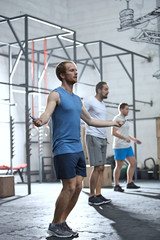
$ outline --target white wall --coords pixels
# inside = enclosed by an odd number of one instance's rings
[[[50,0],[46,1],[38,0],[30,0],[26,1],[22,0],[0,0],[1,5],[0,14],[9,17],[25,14],[26,13],[72,29],[77,32],[77,39],[83,42],[98,40],[103,40],[124,48],[134,51],[143,55],[152,57],[152,62],[149,63],[144,59],[136,57],[135,64],[135,79],[136,99],[149,102],[153,100],[153,106],[137,103],[136,108],[141,110],[135,115],[139,118],[149,118],[160,116],[159,93],[160,81],[152,77],[153,73],[159,69],[159,65],[158,46],[151,44],[132,42],[130,38],[136,36],[140,31],[140,26],[136,28],[121,32],[116,31],[119,26],[119,12],[126,8],[126,2],[115,0],[75,0]],[[120,102],[125,101],[132,105],[132,90],[131,83],[119,62],[114,58],[109,59],[105,59],[103,64],[104,72],[104,79],[109,85],[110,91],[108,101],[115,102]],[[144,159],[150,156],[154,157],[157,162],[157,152],[156,131],[155,120],[146,120],[144,121],[137,121],[137,137],[142,140],[143,145],[138,147],[138,161],[143,163]],[[25,161],[25,124],[16,124],[16,164],[21,163]],[[149,1],[132,0],[130,3],[130,8],[133,8],[135,13],[135,19],[145,14],[154,10],[156,6],[156,0]],[[22,94],[14,94],[13,101],[18,103],[17,107],[13,108],[13,115],[16,122],[25,122],[25,117],[24,98]],[[5,145],[2,137],[0,137],[0,142],[2,147],[0,160],[2,164],[9,162],[9,150],[6,153],[4,149],[7,142],[7,148],[9,149],[9,124],[0,123],[0,128],[5,137]],[[98,72],[87,67],[81,80],[83,82],[95,85],[100,81]],[[87,86],[78,84],[76,90],[78,95],[83,98],[95,94],[94,87]],[[0,77],[1,81],[8,82],[8,59],[0,57],[1,68],[0,69]],[[55,76],[54,69],[50,68],[48,71],[48,87],[53,88],[58,87],[59,83]],[[24,65],[22,62],[17,71],[13,80],[16,84],[24,82]],[[32,145],[32,170],[38,169],[38,148]],[[12,38],[8,29],[4,28],[0,28],[1,32],[0,42],[10,36],[9,41],[15,41],[13,35]],[[0,104],[1,112],[3,111],[3,117],[0,122],[8,122],[8,108]],[[157,29],[157,20],[154,20],[149,23],[143,24],[144,28],[155,30]],[[8,88],[1,85],[0,90],[0,98],[8,98]],[[107,129],[107,135],[110,142],[107,154],[112,156],[113,152],[111,146],[112,140],[110,133],[110,129]],[[37,35],[46,30],[43,26],[42,29],[38,28],[31,28],[30,33]],[[108,119],[112,119],[115,114],[117,114],[117,110],[112,108],[108,108]],[[87,56],[84,50],[78,49],[77,52],[78,58]],[[130,59],[123,57],[122,59],[130,72]],[[22,31],[22,23],[17,27],[18,31],[18,36],[23,36]],[[90,47],[92,54],[97,54],[96,47]],[[104,49],[105,54],[112,52],[110,48]],[[45,154],[50,154],[49,149],[44,148]],[[38,105],[35,101],[35,111],[38,112]],[[78,63],[78,69],[80,73],[82,66]],[[127,118],[132,118],[132,110]],[[0,49],[0,52],[7,52],[8,50]],[[131,134],[132,132],[132,122],[131,124]],[[46,33],[49,34],[48,28]],[[31,72],[30,74],[30,82],[31,80]]]
[[[4,16],[11,17],[17,16],[25,14],[33,15],[33,16],[37,17],[56,23],[62,25],[67,21],[67,1],[60,0],[49,0],[45,1],[39,0],[26,0],[28,1],[22,0],[5,0],[7,1],[0,0],[1,5],[0,14]]]

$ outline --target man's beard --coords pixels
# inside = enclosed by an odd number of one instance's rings
[[[107,96],[103,96],[102,95],[103,99],[107,99],[108,98],[108,94]]]

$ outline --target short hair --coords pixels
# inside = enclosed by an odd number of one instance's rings
[[[65,74],[66,70],[66,65],[65,67],[66,63],[73,63],[74,65],[74,62],[72,61],[62,61],[64,62],[60,62],[56,67],[56,74],[59,80],[62,81],[62,79],[60,75],[63,74]]]
[[[96,93],[98,93],[98,89],[101,89],[102,91],[103,85],[108,84],[105,82],[101,82],[103,81],[99,82],[96,86]]]
[[[130,106],[126,103],[120,103],[118,107],[119,112],[121,109],[124,109],[126,106]]]

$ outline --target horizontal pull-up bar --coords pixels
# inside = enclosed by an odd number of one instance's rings
[[[117,107],[109,105],[105,105],[105,107],[110,108],[116,108],[117,110]],[[140,110],[138,109],[130,109],[132,108],[128,109],[131,111],[140,112]]]
[[[0,84],[12,86],[23,88],[27,87],[26,86],[26,84],[18,84],[10,83],[0,82]],[[39,89],[37,90],[41,89],[40,90],[48,91],[52,91],[52,89],[41,88],[43,87],[39,88],[34,86],[28,86],[28,88],[35,89]]]
[[[143,103],[146,104],[150,104],[148,105],[153,106],[153,101],[152,100],[149,102],[139,100],[135,100],[135,102]]]

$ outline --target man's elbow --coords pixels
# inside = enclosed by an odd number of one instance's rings
[[[91,122],[87,122],[88,127],[89,126],[93,126]]]
[[[94,126],[94,124],[92,120],[93,119],[91,119],[87,121],[87,125],[90,126]]]
[[[113,130],[111,133],[112,136],[116,136]]]

